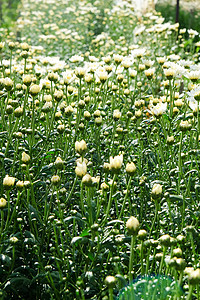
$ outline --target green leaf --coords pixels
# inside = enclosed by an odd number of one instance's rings
[[[84,243],[88,242],[88,238],[83,237],[79,236],[75,237],[74,237],[71,242],[72,245],[77,245],[81,243],[86,244]]]
[[[85,237],[90,235],[89,230],[90,229],[85,229],[85,231],[84,229],[80,235],[81,237]]]
[[[88,252],[87,255],[92,262],[94,259],[93,255],[91,254],[93,253]]]
[[[169,199],[172,201],[183,201],[183,196],[181,195],[169,195]]]
[[[2,254],[0,254],[0,258],[3,265],[5,265],[9,267],[11,264],[11,258],[9,256]]]

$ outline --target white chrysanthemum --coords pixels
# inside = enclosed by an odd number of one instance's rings
[[[120,170],[122,166],[123,162],[123,155],[121,154],[122,155],[118,155],[113,158],[111,155],[110,160],[110,165],[111,171],[115,171],[113,172]]]
[[[75,55],[73,56],[69,59],[71,63],[72,62],[74,63],[78,62],[81,62],[85,59],[81,56],[79,55]]]
[[[167,102],[163,103],[164,102],[159,102],[158,104],[154,106],[155,105],[151,105],[150,110],[152,114],[156,116],[160,116],[164,113],[166,112],[167,108]]]

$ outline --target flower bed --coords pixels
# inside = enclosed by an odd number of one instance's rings
[[[199,110],[200,92],[199,33],[193,30],[179,29],[177,24],[165,23],[160,14],[150,13],[137,17],[131,4],[126,1],[115,2],[87,1],[24,1],[21,8],[21,15],[17,21],[16,31],[1,30],[0,108],[1,116],[0,161],[1,165],[0,200],[1,221],[0,226],[1,291],[3,299],[123,299],[133,296],[137,299],[188,299],[199,298],[200,269],[199,262],[199,163],[200,119]]]

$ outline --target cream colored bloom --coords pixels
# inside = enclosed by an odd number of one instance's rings
[[[122,166],[123,162],[123,155],[121,154],[122,155],[118,155],[113,158],[111,155],[110,160],[110,168],[112,172],[117,173],[118,173]]]
[[[87,145],[85,141],[83,140],[79,141],[81,142],[77,141],[75,143],[75,148],[76,152],[77,152],[81,155],[85,153],[87,149]]]
[[[22,155],[22,162],[26,164],[28,164],[29,163],[31,158],[30,157],[27,153],[23,152]]]
[[[30,93],[32,96],[36,96],[40,91],[41,90],[39,85],[33,84],[30,88]]]
[[[86,175],[87,171],[87,166],[84,160],[82,163],[77,162],[77,165],[75,169],[75,172],[78,177],[84,177],[82,176]]]
[[[5,189],[9,189],[13,187],[15,182],[15,178],[8,175],[6,175],[3,181],[3,187],[4,185]]]
[[[152,198],[155,199],[160,197],[162,193],[162,185],[155,183],[157,184],[154,184],[151,192]]]
[[[150,109],[153,115],[157,116],[161,116],[167,109],[167,102],[164,103],[160,102],[158,104],[154,106],[153,104],[150,108]]]
[[[171,68],[167,69],[165,69],[164,72],[165,76],[169,79],[172,79],[175,75],[176,74],[176,70]]]
[[[115,121],[119,120],[121,116],[121,112],[117,109],[113,111],[113,118]]]
[[[126,168],[126,172],[131,176],[133,176],[134,175],[136,171],[136,167],[134,163],[132,161],[131,163],[127,163]]]
[[[88,174],[85,174],[82,178],[82,183],[89,187],[91,187],[93,183],[91,175],[87,173]]]
[[[6,207],[7,203],[6,199],[2,198],[0,198],[0,209],[2,209]]]
[[[131,216],[126,223],[126,227],[129,233],[129,234],[133,235],[137,235],[137,234],[139,230],[139,224],[140,226],[138,219],[132,216]]]

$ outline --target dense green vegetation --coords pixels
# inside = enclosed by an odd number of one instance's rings
[[[180,28],[184,28],[191,29],[191,28],[200,32],[200,11],[198,7],[190,10],[187,10],[183,8],[182,1],[180,1],[179,19],[180,27]],[[163,4],[161,0],[157,5],[156,3],[156,10],[162,14],[162,15],[165,19],[167,21],[175,22],[176,10],[176,6],[169,3],[170,2],[164,1]]]
[[[18,7],[19,3],[20,5],[20,0],[0,0],[0,26],[3,27],[1,26],[5,27],[10,28],[14,25],[17,18],[19,14]]]
[[[138,17],[130,1],[24,0],[14,27],[2,27],[0,33],[0,239],[0,300],[7,300],[75,300],[115,300],[139,299],[152,300],[187,300],[200,299],[200,126],[200,35],[196,30],[179,28],[178,24],[166,23],[160,14],[153,11]]]

